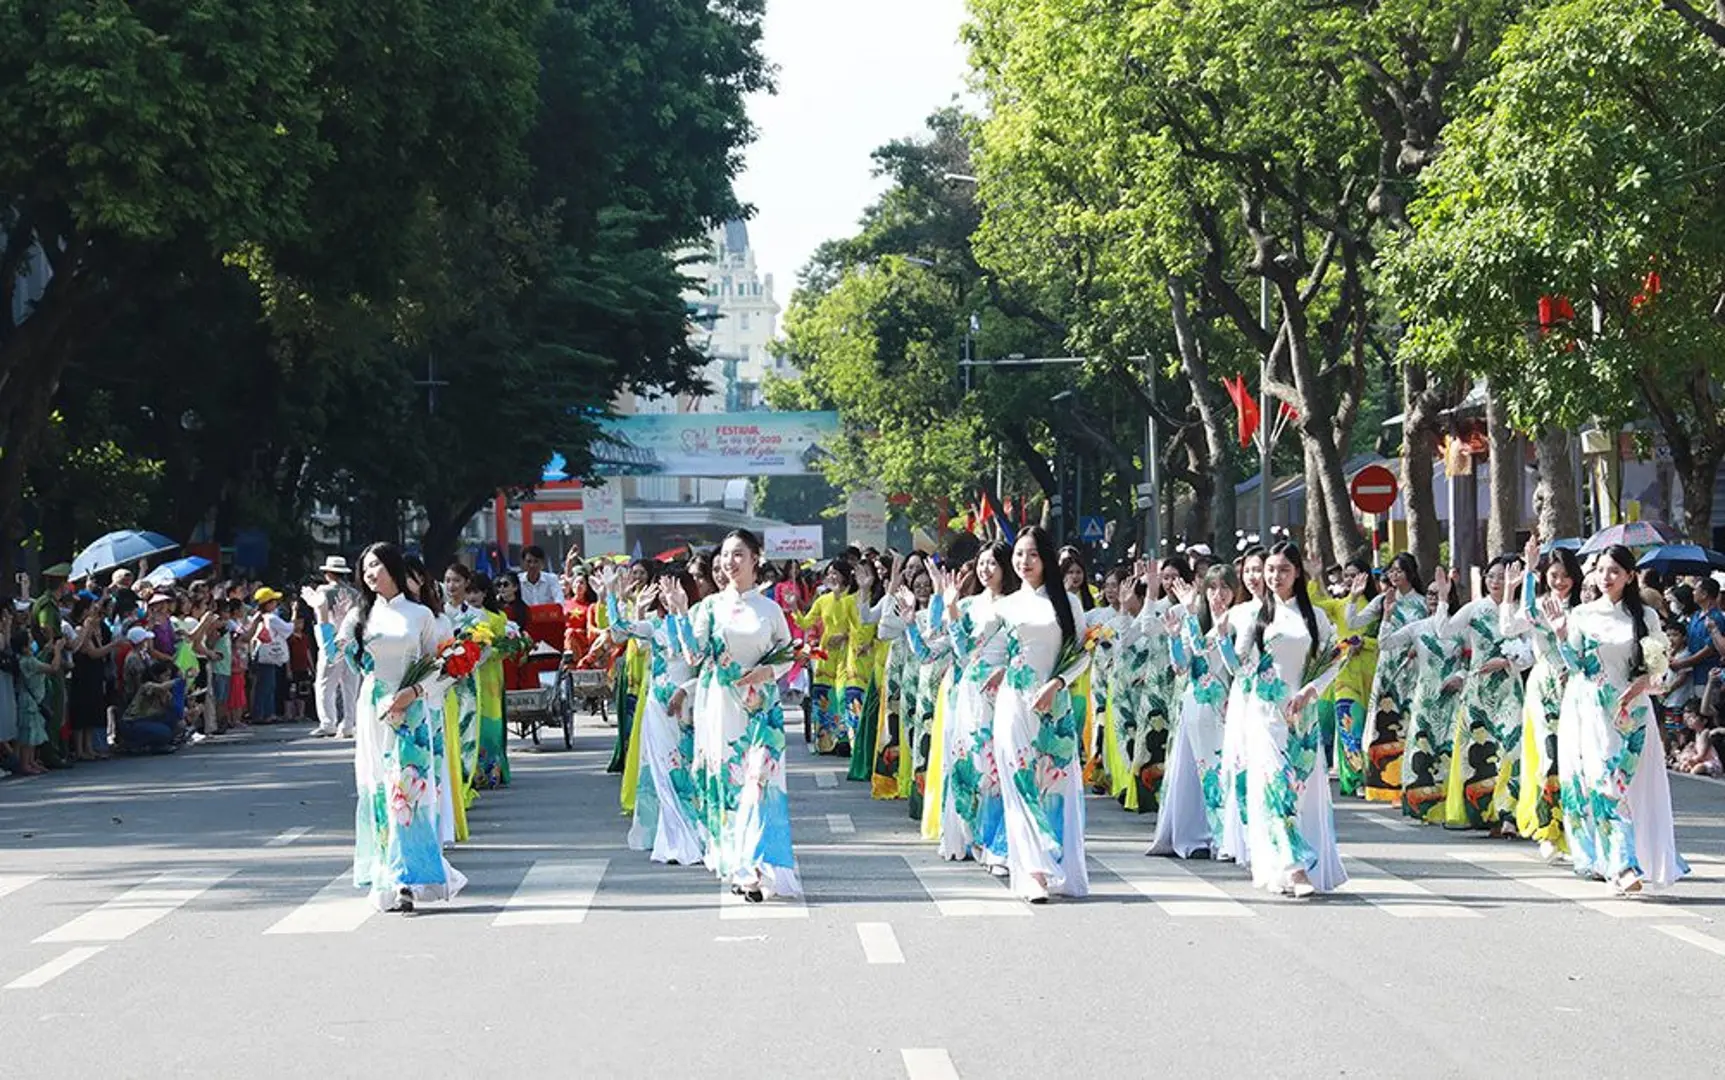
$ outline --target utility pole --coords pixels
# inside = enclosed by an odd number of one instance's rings
[[[1261,363],[1259,448],[1260,452],[1259,519],[1259,542],[1267,546],[1270,538],[1272,504],[1271,441],[1272,404],[1267,388],[1271,373],[1270,362],[1274,349],[1275,337],[1272,333],[1272,344],[1266,351]],[[1269,283],[1267,278],[1261,278],[1260,307],[1260,321],[1266,333],[1271,333],[1271,300]]]

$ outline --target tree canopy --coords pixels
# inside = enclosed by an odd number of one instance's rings
[[[193,3],[1,4],[0,114],[11,137],[0,151],[0,223],[6,225],[3,286],[17,321],[0,324],[0,529],[62,551],[106,523],[191,529],[266,525],[289,559],[315,500],[352,505],[357,532],[397,535],[405,501],[423,508],[427,555],[446,556],[474,507],[498,489],[531,487],[554,451],[583,473],[594,422],[621,388],[685,390],[697,384],[703,359],[689,345],[680,252],[713,225],[744,212],[731,187],[751,132],[743,99],[771,84],[759,47],[762,0],[679,0],[646,6],[622,0],[490,0],[474,3],[252,5],[200,0]],[[104,445],[141,464],[129,515],[83,505],[103,492],[42,451],[77,445],[83,470]]]

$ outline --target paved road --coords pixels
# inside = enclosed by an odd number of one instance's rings
[[[1029,909],[972,868],[946,866],[914,835],[901,804],[874,803],[832,763],[793,745],[791,791],[807,904],[738,906],[700,869],[660,867],[624,847],[614,777],[604,776],[611,731],[593,724],[570,753],[515,753],[516,785],[475,805],[473,841],[451,855],[473,882],[456,904],[410,918],[373,913],[346,884],[352,803],[349,745],[276,728],[165,758],[124,760],[0,788],[0,1077],[74,1077],[456,1075],[623,1077],[832,1077],[1303,1076],[1714,1075],[1725,1037],[1725,785],[1674,779],[1682,845],[1698,872],[1665,900],[1623,901],[1532,860],[1529,847],[1416,828],[1359,803],[1337,809],[1344,853],[1356,881],[1347,894],[1302,904],[1254,893],[1232,866],[1142,858],[1152,822],[1091,801],[1092,899]]]

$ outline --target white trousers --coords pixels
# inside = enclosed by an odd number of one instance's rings
[[[355,711],[357,703],[358,681],[353,671],[344,663],[328,663],[320,657],[315,670],[314,687],[320,732],[350,734],[355,730]]]

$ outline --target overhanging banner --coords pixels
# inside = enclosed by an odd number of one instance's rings
[[[838,412],[751,412],[747,413],[692,413],[632,415],[602,422],[605,436],[593,447],[597,470],[601,475],[695,477],[741,477],[808,474],[815,471],[812,465],[824,451],[820,447],[839,434]]]

